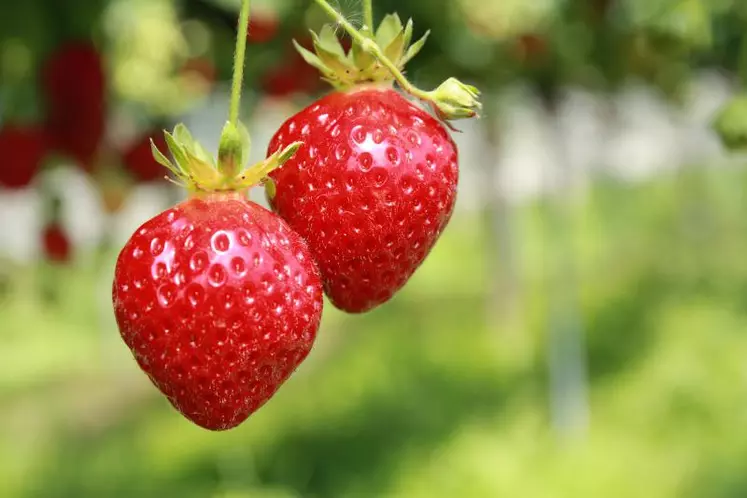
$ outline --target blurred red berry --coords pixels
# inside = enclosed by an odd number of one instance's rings
[[[18,189],[29,185],[40,168],[47,151],[46,142],[43,130],[34,126],[21,126],[7,125],[0,129],[0,173],[0,185],[7,188]]]
[[[59,152],[71,157],[87,170],[91,170],[105,132],[106,118],[105,102],[106,98],[106,86],[104,70],[100,54],[94,46],[87,42],[73,42],[58,48],[46,62],[42,71],[42,89],[47,102],[47,125],[52,146]]]
[[[247,37],[248,42],[257,44],[269,42],[277,35],[279,27],[279,21],[276,15],[271,13],[256,13],[251,16],[249,23]]]
[[[212,85],[217,80],[217,71],[214,64],[210,59],[202,57],[195,57],[186,61],[181,68],[180,73],[183,76],[194,76],[199,78],[209,85]]]
[[[299,53],[291,46],[283,64],[272,69],[262,77],[261,82],[262,89],[269,95],[275,97],[287,97],[296,93],[312,93],[320,89],[322,85],[322,81],[317,70],[305,62]],[[312,50],[313,46],[311,38],[307,37],[296,41],[303,47]]]
[[[154,159],[151,147],[151,139],[160,151],[168,151],[163,132],[159,131],[155,131],[136,140],[123,154],[122,161],[125,169],[139,182],[149,182],[162,179],[166,174],[166,169],[162,166]]]
[[[47,260],[56,263],[65,263],[69,262],[71,255],[71,246],[66,233],[58,223],[51,223],[44,228],[42,236],[44,254]]]

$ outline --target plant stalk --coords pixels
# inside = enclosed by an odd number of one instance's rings
[[[364,23],[367,28],[369,28],[369,32],[372,33],[374,32],[373,5],[372,7],[373,0],[363,0],[363,5]]]
[[[422,100],[430,100],[429,95],[409,82],[396,65],[388,58],[385,55],[375,41],[364,36],[340,13],[336,10],[325,0],[315,0],[315,2],[349,34],[354,39],[359,42],[362,48],[376,59],[381,64],[388,69],[403,91],[413,96]],[[365,7],[371,0],[366,0]]]
[[[243,77],[246,47],[247,41],[250,7],[250,0],[242,0],[238,24],[238,31],[234,56],[234,62],[231,93],[229,117],[229,121],[234,125],[238,124]]]

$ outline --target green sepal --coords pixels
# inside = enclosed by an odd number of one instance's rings
[[[317,44],[327,51],[336,54],[342,59],[346,58],[345,51],[340,43],[335,31],[330,25],[324,25],[318,35],[312,31],[311,33],[316,45]]]
[[[425,44],[430,34],[430,30],[427,30],[424,35],[413,44],[409,46],[401,60],[400,63],[403,66],[411,60],[421,51]]]
[[[353,43],[350,52],[350,57],[356,68],[368,68],[377,62],[376,61],[375,57],[363,49],[359,43]],[[364,26],[361,30],[361,33],[368,38],[372,38],[372,34],[369,29],[370,28]]]
[[[301,141],[292,143],[283,149],[280,149],[266,159],[251,166],[235,178],[235,184],[238,189],[245,188],[249,188],[260,183],[266,182],[268,173],[283,166],[296,152],[303,144]]]
[[[382,21],[376,31],[375,38],[376,42],[382,49],[390,44],[398,34],[402,32],[403,26],[398,14],[395,13],[391,14],[387,14]]]
[[[263,183],[267,174],[281,165],[291,157],[302,143],[297,142],[278,152],[264,161],[245,169],[243,165],[249,154],[251,142],[248,130],[241,123],[233,124],[229,122],[224,126],[219,147],[218,161],[195,139],[184,125],[180,124],[175,127],[173,132],[164,131],[164,137],[174,161],[170,160],[151,140],[151,148],[154,159],[170,171],[175,177],[172,181],[194,192],[213,192],[244,191],[252,187]]]
[[[354,38],[350,52],[346,53],[332,27],[326,24],[318,34],[312,31],[313,52],[294,42],[295,47],[306,62],[320,71],[323,80],[328,82],[337,89],[343,89],[366,83],[391,82],[394,78],[390,71],[379,63],[373,55]],[[360,33],[370,42],[374,42],[385,56],[401,71],[406,63],[414,57],[422,48],[428,36],[428,32],[411,46],[413,23],[410,19],[404,26],[398,14],[388,14],[373,33],[365,26]]]
[[[273,200],[277,192],[277,188],[275,182],[268,176],[264,181],[264,187],[267,200],[269,201]]]
[[[439,117],[444,120],[455,120],[475,117],[482,108],[482,105],[479,100],[480,92],[476,87],[464,83],[453,77],[448,79],[433,91],[427,92],[428,99]]]

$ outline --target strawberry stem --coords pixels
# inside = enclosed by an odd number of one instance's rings
[[[364,26],[368,28],[370,33],[375,29],[374,23],[373,12],[373,5],[372,7],[373,0],[363,0],[363,8],[364,22]]]
[[[235,52],[229,118],[222,131],[219,144],[217,162],[191,134],[184,124],[176,124],[173,133],[163,132],[173,162],[151,141],[152,154],[156,161],[165,167],[174,175],[175,179],[167,178],[173,182],[188,189],[191,193],[201,195],[206,194],[234,192],[244,193],[249,189],[266,181],[267,174],[283,165],[303,143],[295,142],[277,151],[266,159],[248,167],[243,166],[249,155],[251,142],[249,133],[239,120],[239,107],[241,95],[245,54],[248,30],[250,0],[242,0],[238,24],[238,32]]]
[[[330,5],[327,0],[315,0],[315,2],[359,44],[362,49],[373,57],[388,70],[404,92],[430,105],[438,117],[443,121],[475,117],[482,106],[478,98],[480,93],[475,87],[463,84],[455,78],[450,78],[433,91],[424,91],[410,83],[395,63],[387,57],[382,49],[375,40],[364,35],[357,29],[339,12]],[[372,14],[372,6],[369,12],[371,0],[365,0],[364,5],[366,18]],[[366,23],[370,23],[367,18]]]
[[[229,118],[229,122],[235,126],[238,124],[240,103],[243,79],[243,74],[248,30],[250,6],[250,0],[242,0],[240,13],[238,23],[238,32],[235,51],[231,94]]]

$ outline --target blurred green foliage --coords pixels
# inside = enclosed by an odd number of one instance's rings
[[[746,363],[747,224],[742,190],[747,174],[744,170],[694,169],[644,185],[628,187],[602,182],[571,214],[577,241],[583,319],[587,334],[591,389],[591,431],[586,441],[559,441],[549,430],[546,395],[545,340],[547,265],[554,251],[544,236],[545,205],[536,202],[519,210],[516,234],[521,253],[523,299],[520,324],[489,327],[484,306],[488,286],[480,221],[464,215],[455,221],[421,271],[394,301],[369,315],[351,317],[327,308],[318,346],[305,365],[265,408],[234,432],[215,434],[196,428],[175,413],[136,370],[110,322],[102,335],[95,289],[104,289],[107,275],[96,275],[82,262],[63,276],[69,291],[57,311],[44,310],[25,286],[33,277],[35,268],[17,269],[14,292],[0,310],[1,418],[0,495],[10,497],[408,497],[631,497],[635,496],[735,498],[747,495],[747,433],[741,430],[747,420]]]

